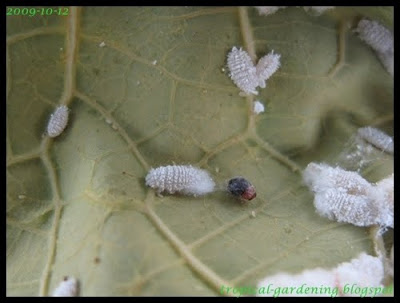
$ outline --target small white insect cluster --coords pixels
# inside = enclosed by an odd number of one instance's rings
[[[63,105],[58,107],[57,108],[51,115],[50,119],[47,126],[47,135],[50,137],[56,137],[60,135],[66,127],[68,122],[69,114],[69,110],[67,106]]]
[[[258,296],[272,296],[276,297],[287,296],[299,296],[303,295],[310,296],[326,297],[347,296],[356,296],[375,297],[383,292],[383,285],[381,284],[384,277],[384,267],[380,258],[361,253],[358,257],[348,262],[341,263],[335,268],[329,269],[317,268],[310,270],[305,270],[299,274],[279,273],[275,275],[267,277],[258,283],[259,292]],[[352,285],[365,290],[362,295],[358,292],[349,290]],[[274,291],[259,293],[262,289],[267,290],[273,284]],[[308,292],[306,293],[305,287],[308,287]]]
[[[384,228],[394,226],[394,214],[393,210],[394,198],[393,192],[394,188],[393,174],[375,184],[371,184],[357,173],[351,171],[347,171],[339,167],[331,167],[326,164],[309,163],[303,173],[303,177],[305,184],[315,193],[314,202],[315,209],[320,215],[329,219],[353,224],[357,226],[368,226],[377,224]]]
[[[170,194],[177,192],[188,195],[198,196],[208,194],[214,190],[215,184],[213,180],[210,176],[207,171],[188,165],[172,165],[167,166],[162,166],[155,169],[151,169],[146,177],[146,185],[153,188],[157,189],[157,193],[160,194],[165,191]]]
[[[78,281],[73,277],[64,277],[64,279],[59,285],[53,292],[53,297],[73,297],[78,296],[79,289],[78,285]]]
[[[362,19],[355,30],[355,32],[359,34],[359,38],[371,47],[376,53],[381,62],[387,71],[393,76],[394,74],[394,41],[392,33],[386,28],[382,25],[376,21],[371,21],[366,19]]]
[[[230,73],[230,77],[238,88],[246,94],[250,94],[259,95],[256,89],[259,85],[262,89],[266,87],[266,80],[272,76],[277,71],[280,66],[280,54],[274,54],[273,50],[268,54],[260,59],[256,67],[254,65],[248,53],[240,48],[233,47],[227,57],[227,63]]]

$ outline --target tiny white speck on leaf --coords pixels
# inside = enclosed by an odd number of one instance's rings
[[[259,101],[257,99],[255,102],[254,100],[253,107],[253,111],[255,114],[259,114],[265,111],[264,105]]]
[[[107,118],[106,117],[105,122],[108,124],[112,124],[112,120],[111,120]]]
[[[106,46],[106,44],[103,40],[99,45],[100,48],[102,48]]]
[[[253,209],[253,211],[251,211],[251,217],[254,218],[256,217],[256,213]]]
[[[57,108],[51,115],[50,119],[47,126],[47,135],[50,137],[55,137],[61,134],[66,127],[68,122],[69,114],[69,110],[67,106],[63,105],[58,107]]]
[[[167,166],[163,166],[150,170],[146,177],[146,185],[156,189],[158,194],[160,194],[165,191],[170,194],[179,193],[196,196],[204,195],[214,191],[215,184],[213,180],[210,176],[207,171],[188,165],[169,165]]]
[[[18,199],[19,199],[21,200],[26,199],[26,195],[20,194],[22,195],[18,195]]]
[[[53,292],[53,297],[73,297],[78,296],[79,287],[78,286],[78,282],[75,278],[71,277],[65,277],[64,279],[59,285]]]
[[[386,28],[382,25],[376,21],[371,21],[366,19],[362,19],[355,30],[355,32],[359,34],[359,38],[371,47],[376,53],[382,64],[389,73],[393,76],[394,74],[394,41],[392,33]]]
[[[267,289],[271,284],[276,289],[293,289],[292,291],[280,292],[278,296],[303,296],[330,297],[345,296],[360,297],[360,292],[343,291],[345,285],[355,285],[360,289],[372,287],[377,289],[379,293],[379,288],[383,289],[384,267],[382,261],[379,257],[370,256],[365,253],[361,253],[358,257],[346,262],[341,263],[335,268],[328,269],[317,267],[319,268],[305,270],[298,274],[292,274],[283,272],[267,277],[260,281],[257,285],[259,289]],[[277,297],[277,293],[273,290],[268,293],[258,293],[257,296],[273,296]],[[310,289],[315,289],[312,292],[304,293],[305,285]],[[377,294],[370,293],[365,296],[376,296]],[[303,292],[295,292],[303,288]]]
[[[152,61],[152,65],[156,65],[157,64],[157,60],[153,60],[155,61]]]

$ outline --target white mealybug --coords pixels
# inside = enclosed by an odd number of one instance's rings
[[[358,24],[356,31],[359,34],[359,38],[369,45],[374,51],[381,53],[394,52],[394,45],[393,36],[391,32],[386,28],[382,25],[376,21],[371,21],[366,19],[362,19]]]
[[[329,219],[352,224],[358,226],[368,226],[377,224],[384,228],[394,226],[393,215],[393,190],[394,184],[392,175],[376,184],[371,184],[357,173],[344,170],[338,166],[334,168],[324,164],[310,163],[304,171],[303,176],[304,181],[315,194],[314,201],[314,205],[318,214]]]
[[[378,57],[388,72],[392,75],[394,74],[394,69],[393,65],[394,61],[394,41],[392,33],[386,28],[382,25],[375,21],[371,21],[366,19],[362,19],[359,23],[355,31],[359,34],[359,38],[367,44],[377,53]]]
[[[332,189],[325,192],[315,194],[314,203],[317,212],[322,216],[338,222],[350,223],[357,226],[370,226],[378,223],[378,218],[379,210],[370,197],[363,195],[352,195],[336,190]]]
[[[75,278],[66,276],[62,282],[59,285],[53,292],[53,297],[73,297],[78,296],[79,286],[78,287],[78,282]]]
[[[325,11],[330,10],[335,8],[335,6],[305,6],[303,7],[305,11],[312,14],[316,16],[318,16],[324,13]]]
[[[279,10],[279,9],[286,8],[286,6],[254,6],[254,8],[258,11],[259,15],[263,15],[265,16],[273,14]]]
[[[254,100],[253,107],[253,111],[255,114],[259,114],[265,111],[264,105],[259,101],[257,99],[255,102]]]
[[[394,153],[394,143],[392,138],[385,133],[375,128],[371,127],[362,127],[364,128],[359,128],[357,132],[360,137],[374,146],[378,148],[387,153],[392,154]]]
[[[256,88],[258,85],[258,78],[256,74],[256,68],[247,52],[242,50],[242,48],[239,49],[234,46],[227,56],[227,63],[230,73],[230,77],[239,89],[247,94],[251,94],[258,95]]]
[[[256,69],[256,73],[259,80],[259,84],[258,84],[261,88],[265,88],[266,84],[265,81],[271,77],[278,69],[280,66],[280,55],[278,54],[274,54],[274,53],[273,49],[269,54],[260,58],[257,64]]]
[[[208,194],[214,190],[215,184],[213,180],[207,172],[207,171],[188,165],[176,165],[172,166],[162,166],[155,169],[151,169],[146,177],[146,185],[153,188],[157,189],[157,193],[160,194],[165,191],[168,193],[173,194],[176,192],[188,195],[198,196]]]
[[[298,274],[293,274],[282,272],[265,278],[257,284],[258,289],[266,288],[273,284],[275,289],[303,289],[304,284],[314,291],[306,293],[293,291],[277,293],[280,296],[299,296],[299,295],[327,297],[346,296],[360,296],[360,292],[343,292],[344,287],[353,285],[360,289],[371,287],[376,288],[377,293],[368,293],[371,297],[381,293],[383,288],[384,268],[382,261],[379,257],[372,256],[362,252],[358,257],[346,262],[340,263],[337,267],[329,269],[321,268],[317,268],[305,270]],[[263,293],[259,292],[258,296],[277,296],[275,290]]]
[[[57,108],[51,116],[47,126],[47,135],[50,137],[55,137],[61,134],[67,125],[68,121],[69,114],[69,110],[67,106],[63,105]]]

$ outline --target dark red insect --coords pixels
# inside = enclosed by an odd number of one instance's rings
[[[256,197],[256,190],[255,188],[249,181],[242,177],[235,177],[229,180],[227,190],[233,195],[249,201]]]

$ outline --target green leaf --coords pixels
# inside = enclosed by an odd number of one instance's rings
[[[393,25],[393,7],[374,9],[337,8],[320,16],[309,15],[302,8],[290,7],[269,16],[259,16],[255,8],[219,7],[69,7],[67,16],[7,16],[7,295],[50,295],[65,276],[73,276],[80,280],[81,296],[140,295],[219,295],[221,286],[255,286],[261,278],[282,271],[294,273],[313,267],[334,267],[357,256],[362,251],[374,254],[368,229],[338,223],[319,217],[315,212],[312,193],[302,184],[301,171],[311,161],[333,163],[351,136],[360,126],[373,125],[393,135],[393,78],[386,72],[373,51],[356,36],[348,25],[364,16],[377,19],[389,27]],[[226,55],[233,46],[242,47],[258,59],[272,50],[281,55],[281,68],[272,76],[256,98],[266,105],[266,112],[256,116],[252,112],[253,97],[242,98],[225,70]],[[194,165],[208,170],[218,184],[218,191],[204,197],[169,195],[159,198],[143,181],[150,168],[174,163]],[[238,174],[247,178],[257,188],[257,197],[245,205],[224,191],[225,182]],[[69,124],[61,135],[53,139],[43,136],[50,114],[62,103],[70,108]],[[393,159],[382,155],[364,176],[373,183],[393,172]]]

